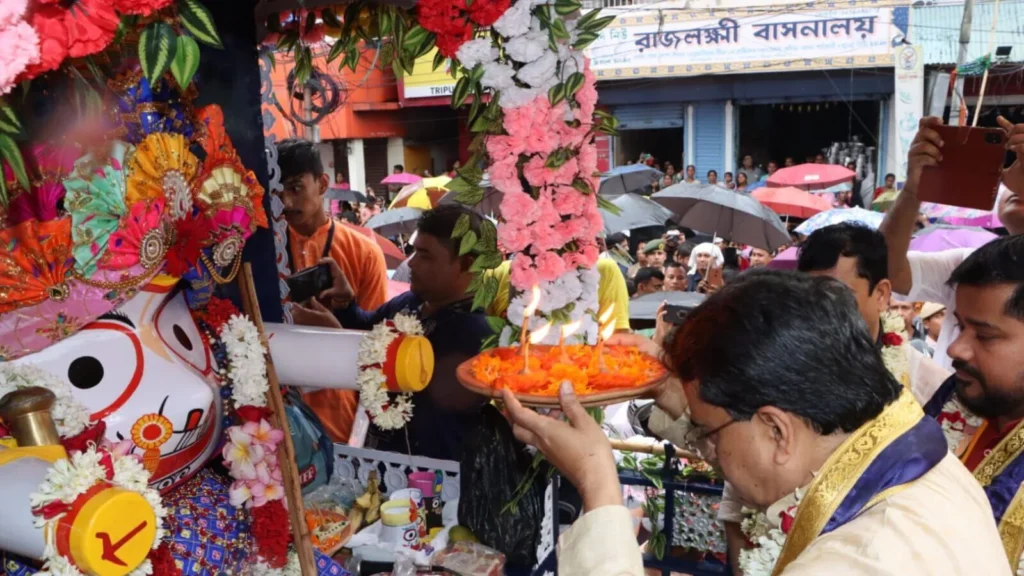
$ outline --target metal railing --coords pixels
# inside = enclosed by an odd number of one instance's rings
[[[588,9],[607,8],[626,8],[638,6],[657,4],[666,4],[666,0],[582,0],[584,8]]]

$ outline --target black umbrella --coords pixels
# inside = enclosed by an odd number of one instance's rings
[[[739,243],[773,251],[780,246],[791,243],[791,239],[778,215],[749,195],[737,193],[719,186],[681,183],[669,187],[653,195],[651,199],[672,211],[681,225],[706,232],[711,231],[717,236]]]
[[[328,188],[326,195],[327,199],[342,201],[364,203],[368,202],[368,196],[358,191],[333,186]]]

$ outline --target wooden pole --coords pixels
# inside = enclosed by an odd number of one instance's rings
[[[255,290],[250,263],[245,263],[239,277],[239,286],[244,310],[256,327],[265,350],[269,388],[267,394],[267,401],[271,414],[271,424],[276,428],[284,431],[284,438],[277,451],[278,461],[283,478],[294,544],[303,575],[316,575],[317,571],[309,530],[305,521],[300,479],[296,463],[294,447],[279,383],[270,353]]]
[[[612,449],[617,451],[624,452],[644,453],[659,456],[665,456],[665,443],[651,444],[614,439],[610,439]],[[697,455],[675,446],[675,457],[685,458],[691,460],[702,460]]]

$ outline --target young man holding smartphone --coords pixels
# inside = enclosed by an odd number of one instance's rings
[[[327,215],[324,206],[324,195],[330,183],[318,151],[312,141],[288,139],[278,143],[283,190],[279,194],[284,206],[284,215],[288,224],[288,253],[292,272],[296,273],[316,265],[325,257],[335,261],[354,287],[356,303],[372,310],[386,301],[387,273],[382,250],[370,239]],[[353,391],[320,390],[304,395],[304,399],[317,414],[334,442],[348,443],[358,404],[358,393]],[[311,308],[308,302],[296,302],[291,310],[294,322],[300,325],[324,326],[330,323],[321,313]]]

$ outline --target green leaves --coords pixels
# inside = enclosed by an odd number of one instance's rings
[[[506,325],[507,323],[505,319],[500,317],[492,316],[487,316],[486,320],[489,326],[496,334],[500,334],[500,333]]]
[[[598,195],[597,198],[598,208],[604,210],[614,215],[618,216],[621,212],[618,206],[612,203],[603,196]]]
[[[486,244],[489,250],[496,250],[497,238],[497,233],[495,224],[488,219],[484,219],[481,223],[480,228],[480,241]]]
[[[582,88],[585,82],[585,75],[579,72],[576,72],[568,76],[564,83],[565,89],[565,98],[571,98]]]
[[[551,106],[555,106],[566,98],[566,85],[563,83],[559,83],[549,89],[548,96]]]
[[[294,68],[295,72],[295,80],[296,84],[302,85],[310,78],[312,71],[312,55],[310,47],[300,44],[296,44],[295,49],[294,58],[295,64]]]
[[[498,267],[503,262],[501,254],[496,251],[496,247],[492,247],[493,251],[484,253],[480,255],[475,259],[473,264],[469,270],[473,272],[481,272]],[[481,243],[478,239],[477,246],[478,248]]]
[[[437,70],[447,59],[439,50],[434,57],[432,66],[432,70]]]
[[[582,8],[582,3],[578,0],[556,0],[554,7],[557,14],[561,16],[567,16]]]
[[[12,108],[4,101],[0,98],[0,132],[12,134],[16,134],[20,132],[22,128],[21,124]]]
[[[199,66],[200,58],[200,50],[197,42],[191,37],[182,35],[178,37],[176,43],[176,51],[174,59],[170,66],[172,74],[180,87],[184,89],[189,86]]]
[[[575,178],[572,184],[572,187],[577,190],[584,194],[590,195],[594,192],[590,184],[586,179],[580,178]]]
[[[618,132],[617,128],[620,122],[614,116],[606,112],[600,110],[596,110],[594,115],[595,119],[594,123],[597,131],[614,136],[618,136]]]
[[[30,185],[23,158],[17,145],[9,135],[5,134],[0,134],[0,156],[11,168],[20,186],[25,190],[30,190]],[[0,185],[2,185],[2,190],[0,190],[0,203],[6,206],[8,202],[5,179],[0,175]]]
[[[470,227],[470,216],[467,214],[462,214],[457,220],[452,233],[452,239],[458,239],[464,236]]]
[[[494,300],[498,292],[499,286],[499,282],[497,278],[489,273],[481,282],[479,288],[474,292],[473,309],[487,309]]]
[[[465,102],[469,95],[471,88],[471,81],[468,76],[464,76],[459,78],[453,91],[451,106],[454,109],[461,107]]]
[[[577,36],[577,40],[572,45],[573,49],[578,50],[583,50],[595,41],[599,37],[599,33],[586,31],[584,32],[580,32]]]
[[[616,16],[609,16],[598,19],[599,10],[592,10],[583,15],[577,22],[577,39],[572,46],[575,49],[580,50],[584,49],[598,39],[600,32],[615,20]]]
[[[145,76],[152,85],[170,66],[176,55],[177,44],[176,35],[173,28],[169,25],[159,21],[149,24],[143,31],[139,39],[138,53],[140,65]]]
[[[220,49],[223,45],[215,26],[213,18],[208,9],[197,0],[178,0],[178,7],[179,18],[182,24],[198,41],[213,47]]]
[[[341,41],[340,38],[335,41],[330,50],[326,59],[327,63],[331,63],[344,53],[346,52],[346,43]]]
[[[570,37],[570,33],[566,28],[563,20],[559,19],[554,19],[551,23],[550,27],[551,33],[556,40],[568,40]]]
[[[463,256],[471,253],[475,247],[477,242],[477,234],[473,231],[469,229],[461,238],[459,249],[459,256]]]

